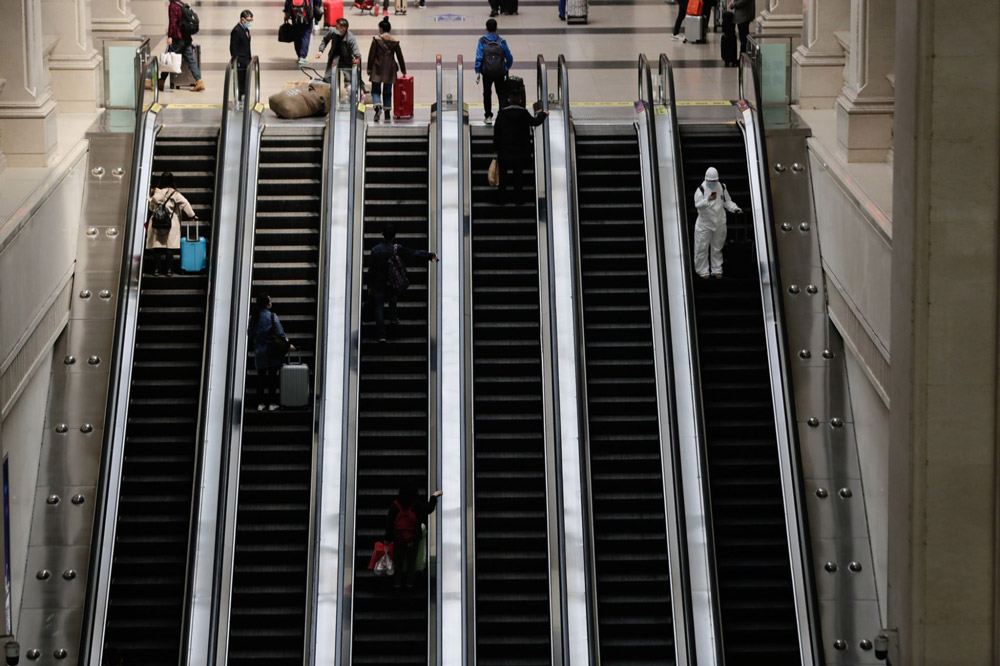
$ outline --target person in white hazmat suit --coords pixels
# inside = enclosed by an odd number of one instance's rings
[[[694,193],[694,202],[698,214],[694,231],[694,269],[701,278],[707,279],[711,276],[721,279],[723,274],[723,257],[722,253],[727,233],[726,211],[737,213],[742,212],[741,208],[732,201],[724,184],[720,183],[717,168],[709,167],[706,172],[704,181]]]

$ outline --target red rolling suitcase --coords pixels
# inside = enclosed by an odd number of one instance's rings
[[[404,75],[397,78],[393,87],[393,114],[396,119],[409,119],[413,117],[413,111],[414,107],[413,98],[413,77]]]
[[[335,25],[336,21],[344,16],[343,0],[323,0],[323,7],[324,11],[323,15],[324,25],[327,27],[331,27]]]

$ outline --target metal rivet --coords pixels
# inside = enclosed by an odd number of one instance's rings
[[[52,574],[47,570],[43,569],[36,572],[36,579],[41,580],[48,580]]]
[[[111,291],[107,289],[105,289],[100,291],[99,293],[99,297],[103,299],[107,299],[111,297]]]
[[[827,562],[824,566],[825,570],[832,573],[837,571],[838,567],[836,563],[832,562]]]
[[[61,648],[56,650],[55,650],[53,654],[56,659],[64,659],[69,655],[66,649]]]
[[[792,294],[798,294],[800,290],[801,289],[797,285],[793,284],[788,287],[788,292]]]
[[[814,417],[810,417],[807,421],[808,426],[813,427],[813,428],[818,427],[819,423],[819,422],[818,418]]]
[[[105,171],[104,167],[99,166],[94,168],[93,168],[91,173],[95,176],[100,177],[104,175]]]
[[[82,299],[88,299],[92,297],[92,291],[88,289],[85,289],[80,292],[79,297]]]
[[[791,231],[792,227],[791,223],[786,222],[781,224],[781,230],[786,232]]]
[[[850,489],[845,487],[840,489],[838,493],[840,497],[844,499],[848,499],[852,497],[854,493]]]
[[[825,359],[831,359],[835,357],[835,353],[832,351],[828,349],[824,350],[822,354]]]
[[[847,650],[847,642],[841,639],[839,639],[834,642],[834,648],[837,650]]]
[[[800,231],[806,232],[810,230],[810,224],[806,222],[802,222],[804,223],[800,223],[798,227]]]
[[[792,168],[793,172],[799,172],[803,171],[804,167],[803,165],[797,162],[794,162],[791,168]]]
[[[862,650],[869,651],[873,648],[873,644],[871,640],[867,639],[864,639],[860,641],[859,645]]]
[[[88,364],[93,365],[98,365],[100,362],[100,357],[96,355],[91,355],[88,359]]]
[[[85,496],[82,494],[76,494],[70,501],[75,505],[82,505],[85,501]]]
[[[811,358],[811,353],[808,349],[803,349],[798,352],[799,357],[803,359],[807,359]]]
[[[116,167],[112,172],[113,175],[118,177],[122,177],[125,173],[125,169],[122,167]]]
[[[80,431],[84,433],[88,433],[92,432],[94,428],[92,424],[86,423],[87,424],[83,424],[80,428]]]
[[[844,424],[843,420],[839,417],[835,417],[831,419],[831,426],[835,428],[841,428]]]
[[[89,227],[86,232],[87,237],[94,237],[98,235],[98,229],[95,227]]]
[[[783,173],[786,169],[786,167],[780,163],[776,163],[774,166],[774,171],[777,173]]]
[[[62,577],[67,581],[75,579],[77,575],[76,571],[72,569],[68,569],[63,572]]]
[[[807,285],[807,292],[810,294],[815,294],[818,292],[818,288],[814,285],[810,284],[811,285]]]
[[[856,561],[852,561],[849,565],[849,570],[856,573],[862,571],[862,565]]]
[[[829,494],[827,490],[824,488],[819,488],[815,491],[815,495],[819,498],[823,499],[827,498]]]
[[[50,505],[57,505],[60,501],[60,497],[54,494],[47,497],[46,503]]]
[[[68,365],[72,365],[76,363],[76,358],[72,355],[66,355],[63,360],[64,364]]]
[[[37,649],[31,649],[25,654],[29,660],[36,660],[40,658],[41,652]]]
[[[65,433],[69,430],[67,424],[62,423],[64,424],[58,424],[55,429],[56,432],[62,434],[60,433]]]
[[[116,227],[112,227],[108,229],[107,228],[106,235],[110,237],[115,237],[117,236],[119,232],[117,228]]]

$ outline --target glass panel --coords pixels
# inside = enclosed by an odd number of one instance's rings
[[[777,104],[789,104],[788,89],[788,46],[785,42],[763,43],[759,46],[761,59],[762,102],[765,106]]]
[[[106,44],[104,58],[106,77],[105,106],[109,108],[135,108],[135,67],[136,45],[126,43],[121,45]]]
[[[457,78],[457,68],[446,64],[442,67],[442,97],[444,109],[450,108],[457,103],[457,91],[458,87]]]

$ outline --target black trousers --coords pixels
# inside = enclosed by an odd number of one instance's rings
[[[496,90],[498,107],[502,108],[507,105],[506,94],[506,76],[496,78],[482,74],[483,90],[484,116],[492,116],[492,92],[491,87]]]
[[[686,13],[686,2],[683,0],[679,0],[678,5],[678,11],[672,35],[677,35],[680,33]]]
[[[524,171],[529,165],[530,156],[526,155],[508,155],[500,154],[498,158],[498,169],[500,173],[500,182],[498,190],[502,201],[506,196],[506,188],[513,188],[514,203],[522,203],[524,199]]]
[[[237,74],[238,94],[238,98],[242,98],[245,96],[245,92],[246,76],[247,68],[245,67],[238,66]]]
[[[740,44],[740,54],[746,52],[747,40],[751,21],[740,23],[738,23],[737,26]]]
[[[279,391],[279,376],[280,366],[273,366],[262,370],[258,369],[257,373],[258,375],[257,393],[258,403],[267,403],[266,396],[272,396],[272,400],[277,400]]]

